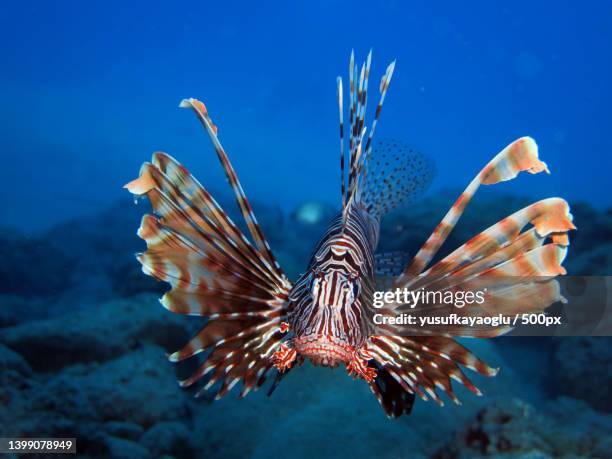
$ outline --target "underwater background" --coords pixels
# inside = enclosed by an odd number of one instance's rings
[[[336,75],[346,76],[351,48],[359,61],[373,48],[372,86],[392,59],[398,59],[376,137],[400,139],[432,158],[438,174],[425,197],[384,219],[379,249],[416,252],[472,176],[509,142],[525,134],[535,138],[552,175],[520,175],[516,180],[480,190],[444,247],[448,251],[509,214],[538,199],[557,195],[569,200],[576,225],[565,265],[570,275],[612,275],[612,196],[610,192],[612,77],[612,3],[603,1],[571,2],[354,2],[115,2],[35,1],[3,3],[0,16],[0,137],[3,142],[0,229],[0,437],[77,437],[78,458],[265,458],[273,456],[377,458],[612,458],[612,340],[608,338],[505,338],[463,341],[479,357],[502,371],[495,378],[473,377],[485,394],[484,398],[459,390],[463,405],[442,407],[417,400],[412,415],[389,421],[364,383],[348,378],[342,368],[332,371],[307,364],[288,375],[269,399],[262,390],[239,400],[236,390],[214,404],[211,396],[197,399],[176,384],[177,370],[165,357],[188,341],[202,321],[164,311],[157,300],[166,287],[143,275],[133,255],[145,246],[135,233],[147,203],[135,203],[122,186],[136,177],[141,163],[159,149],[183,162],[236,220],[240,217],[209,140],[192,113],[177,108],[181,99],[194,96],[205,102],[273,250],[286,273],[295,280],[328,221],[340,207]]]

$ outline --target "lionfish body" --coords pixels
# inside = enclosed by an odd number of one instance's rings
[[[365,342],[368,335],[367,323],[363,318],[363,310],[371,303],[374,289],[374,252],[378,229],[376,224],[364,210],[355,207],[347,211],[348,216],[339,215],[331,224],[315,250],[307,270],[298,280],[289,295],[290,300],[288,322],[295,335],[292,341],[296,353],[310,358],[313,363],[328,366],[336,366],[340,363],[349,363],[358,358],[358,351]]]
[[[181,107],[192,108],[208,133],[227,176],[248,229],[248,235],[241,230],[199,182],[184,167],[166,153],[155,153],[151,162],[143,164],[139,178],[126,185],[131,193],[148,196],[154,212],[144,216],[138,233],[147,243],[147,251],[137,256],[145,273],[170,284],[171,288],[160,300],[164,307],[176,313],[203,316],[209,320],[191,341],[169,357],[174,363],[204,352],[205,357],[197,370],[180,385],[187,386],[206,380],[198,394],[216,385],[218,399],[242,381],[241,397],[262,385],[271,371],[276,375],[270,393],[286,373],[307,358],[314,364],[332,367],[344,364],[350,374],[365,380],[389,417],[410,412],[416,395],[443,404],[439,390],[458,403],[451,380],[459,382],[478,395],[482,394],[463,373],[462,366],[489,377],[497,373],[456,341],[455,337],[495,337],[508,331],[508,327],[486,328],[450,327],[442,334],[426,329],[411,333],[390,327],[383,332],[371,324],[374,291],[383,287],[437,290],[487,286],[486,305],[479,309],[462,308],[462,315],[491,315],[541,311],[562,298],[557,281],[517,282],[509,286],[495,281],[502,276],[552,278],[565,272],[561,265],[569,244],[567,232],[574,228],[567,203],[561,198],[545,199],[518,211],[482,232],[441,260],[430,264],[478,188],[514,178],[521,170],[535,174],[548,169],[538,158],[536,142],[526,136],[510,144],[485,166],[462,193],[411,261],[398,253],[376,254],[382,216],[423,192],[432,177],[432,167],[425,158],[393,141],[372,149],[374,133],[395,65],[390,64],[380,83],[380,98],[369,133],[365,126],[367,95],[371,53],[358,73],[352,54],[349,69],[349,126],[345,130],[342,80],[338,78],[342,212],[332,221],[315,249],[306,270],[293,285],[280,268],[265,238],[204,104],[194,99],[183,100]],[[384,306],[389,312],[402,312],[405,305],[390,303]],[[424,316],[433,313],[425,304],[413,311]]]

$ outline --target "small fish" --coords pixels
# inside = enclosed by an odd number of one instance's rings
[[[350,375],[365,380],[389,417],[410,413],[416,396],[443,404],[438,390],[459,404],[450,380],[457,381],[479,396],[481,392],[463,373],[462,366],[489,377],[498,373],[453,339],[460,336],[488,338],[507,332],[508,327],[482,329],[463,327],[448,328],[444,334],[423,330],[409,336],[405,333],[383,333],[371,325],[374,293],[384,277],[391,278],[385,288],[439,289],[507,276],[556,276],[566,273],[561,265],[569,244],[568,231],[575,229],[567,202],[557,197],[539,201],[501,220],[436,263],[430,264],[480,185],[491,185],[514,178],[520,172],[549,172],[545,163],[539,160],[536,142],[528,137],[518,139],[502,150],[477,174],[411,260],[401,253],[376,254],[382,216],[417,197],[430,183],[434,167],[425,157],[392,141],[373,148],[373,138],[396,63],[389,64],[379,84],[379,100],[369,131],[365,124],[371,52],[358,72],[352,52],[349,65],[349,126],[345,131],[342,78],[337,79],[340,137],[341,211],[330,223],[304,272],[293,284],[282,271],[258,223],[205,105],[196,99],[184,99],[179,106],[192,109],[206,129],[234,193],[249,233],[243,233],[203,186],[175,159],[160,151],[141,167],[139,177],[125,186],[135,196],[147,195],[154,212],[143,216],[138,235],[146,241],[147,250],[137,256],[145,273],[170,284],[171,288],[160,300],[163,306],[175,313],[207,317],[207,323],[189,343],[168,357],[174,363],[206,352],[202,365],[180,385],[188,387],[208,376],[197,394],[217,386],[216,399],[224,396],[241,381],[241,396],[262,386],[270,372],[275,376],[269,394],[287,373],[307,358],[316,365],[334,367],[343,364]],[[497,291],[491,280],[486,313],[540,311],[563,298],[552,283],[527,283]],[[402,305],[387,304],[388,310],[401,311]],[[418,312],[426,315],[432,313],[425,305]],[[463,308],[461,313],[470,315],[470,308]]]

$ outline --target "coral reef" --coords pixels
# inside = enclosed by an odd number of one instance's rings
[[[0,346],[0,364],[1,376],[0,397],[3,401],[0,414],[0,436],[77,436],[80,453],[97,457],[161,457],[164,453],[178,457],[192,457],[189,425],[194,403],[190,396],[178,387],[174,371],[165,358],[164,346],[169,349],[175,348],[189,337],[189,331],[156,305],[153,297],[146,296],[103,304],[67,317],[33,322],[31,327],[20,325],[2,330],[1,340],[8,346]]]
[[[563,398],[554,401],[554,407],[539,412],[532,406],[520,400],[511,398],[496,400],[480,410],[476,414],[454,437],[449,444],[440,449],[433,457],[437,459],[490,458],[565,458],[590,457],[604,458],[612,455],[612,434],[609,430],[610,417],[594,412],[585,404],[573,399]]]
[[[586,400],[597,409],[612,412],[612,387],[610,380],[612,373],[612,352],[610,348],[610,340],[605,337],[566,337],[558,339],[558,345],[555,352],[553,370],[559,393]]]
[[[105,303],[88,310],[83,310],[60,317],[25,323],[0,331],[0,341],[22,355],[28,362],[30,366],[38,371],[54,371],[76,363],[102,362],[137,348],[145,343],[151,343],[169,347],[178,346],[181,340],[180,336],[188,335],[185,329],[187,322],[161,309],[155,297],[149,295],[140,299],[132,300],[121,300]],[[95,320],[90,320],[93,313]]]
[[[193,392],[181,389],[176,382],[188,368],[168,363],[165,354],[181,347],[203,323],[199,318],[179,316],[166,311],[156,301],[165,287],[142,274],[132,255],[144,247],[135,234],[143,208],[124,201],[98,215],[70,222],[30,237],[6,230],[0,233],[0,247],[3,257],[0,281],[0,436],[77,436],[80,458],[117,457],[121,458],[266,457],[281,448],[297,459],[317,456],[438,458],[497,457],[503,458],[612,457],[611,338],[465,340],[465,344],[486,361],[503,369],[496,378],[473,377],[487,395],[479,398],[464,390],[457,390],[464,405],[440,407],[418,401],[412,415],[396,421],[386,419],[365,384],[350,381],[342,370],[331,371],[306,365],[290,373],[269,399],[262,390],[240,400],[234,393],[211,405],[211,397],[193,398]],[[254,203],[254,208],[280,262],[291,278],[300,272],[334,208],[310,202],[286,217],[278,209]],[[583,203],[572,207],[579,231],[572,235],[572,248],[566,264],[570,274],[609,274],[612,270],[610,255],[612,220],[610,213],[600,212]],[[422,204],[391,215],[384,221],[380,250],[416,251],[435,225],[456,194],[443,193],[426,198]],[[490,201],[474,202],[445,247],[447,251],[526,203],[524,199],[510,197],[493,206]],[[233,203],[221,203],[233,210]]]

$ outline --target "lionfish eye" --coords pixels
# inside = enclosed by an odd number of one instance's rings
[[[360,290],[360,286],[358,281],[354,281],[352,285],[353,293],[353,297],[356,298],[359,296]]]

